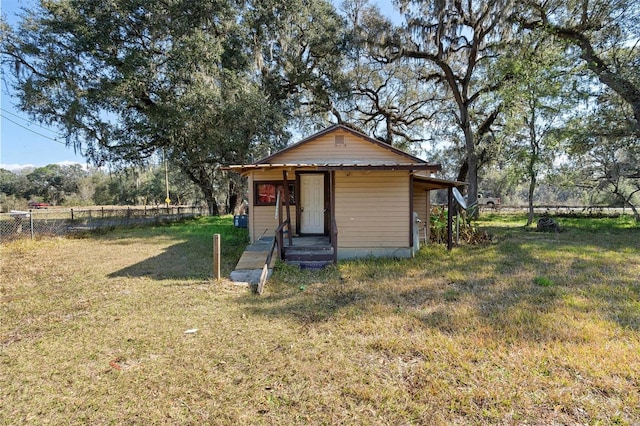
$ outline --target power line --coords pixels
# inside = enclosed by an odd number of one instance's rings
[[[24,121],[25,121],[31,125],[34,125],[51,132],[55,134],[57,134],[57,132],[36,122],[30,120],[12,112],[0,107],[0,110],[5,113],[15,117]]]
[[[7,117],[3,115],[1,115],[2,118],[7,120],[22,128],[31,132],[35,134],[50,140],[64,145],[66,146],[66,143],[62,141],[55,139],[51,137],[35,131],[31,129],[30,128],[10,119]]]

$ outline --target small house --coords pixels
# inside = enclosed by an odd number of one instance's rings
[[[296,238],[303,242],[304,237],[322,237],[332,246],[334,259],[365,257],[410,257],[425,239],[425,224],[428,230],[430,205],[429,191],[443,189],[449,189],[449,204],[452,205],[451,189],[464,183],[435,178],[431,175],[441,170],[440,165],[429,163],[344,125],[334,125],[251,164],[229,167],[248,178],[248,227],[251,243],[266,237],[273,237],[278,228],[289,238],[289,245],[296,246]]]

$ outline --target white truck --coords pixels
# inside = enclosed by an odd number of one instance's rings
[[[478,193],[478,205],[481,206],[494,207],[499,206],[501,201],[500,198],[487,196],[481,193]]]

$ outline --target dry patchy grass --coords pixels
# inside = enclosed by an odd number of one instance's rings
[[[321,272],[307,272],[280,265],[262,298],[224,281],[211,281],[211,233],[223,232],[224,272],[230,272],[245,238],[227,219],[150,229],[122,231],[89,239],[22,241],[2,246],[0,350],[0,423],[57,424],[640,424],[640,229],[606,222],[595,230],[579,221],[565,224],[566,233],[542,234],[525,230],[511,222],[497,219],[482,224],[498,237],[493,244],[455,248],[450,254],[440,247],[427,247],[411,260],[347,261]]]

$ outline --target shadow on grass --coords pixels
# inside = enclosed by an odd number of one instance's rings
[[[128,239],[144,238],[148,244],[155,237],[161,238],[165,241],[169,238],[178,242],[166,248],[162,253],[121,269],[108,276],[112,278],[119,277],[146,277],[159,280],[204,279],[211,278],[213,270],[213,234],[220,234],[222,255],[221,264],[221,273],[228,276],[233,269],[248,241],[246,229],[234,228],[232,218],[227,216],[203,218],[177,225],[164,226],[118,233],[115,238],[111,237],[106,239],[106,243],[117,244],[124,237]]]
[[[370,295],[358,289],[344,289],[340,291],[327,291],[319,297],[312,297],[309,293],[288,289],[259,298],[254,295],[248,295],[238,300],[244,307],[254,314],[274,318],[289,317],[303,325],[328,321],[345,310],[357,308],[360,302],[367,299]]]
[[[450,334],[464,333],[472,327],[488,330],[509,340],[547,341],[588,338],[563,323],[563,315],[591,313],[598,317],[604,317],[623,328],[640,331],[640,282],[629,274],[635,268],[624,263],[607,260],[621,249],[626,250],[637,271],[640,266],[639,244],[633,234],[636,230],[611,230],[595,238],[588,232],[568,232],[552,235],[525,230],[520,227],[499,230],[497,244],[461,247],[448,254],[442,246],[423,249],[415,259],[374,259],[343,262],[332,271],[314,272],[277,271],[265,298],[248,295],[238,301],[257,315],[291,318],[303,324],[322,322],[338,318],[357,318],[363,315],[408,315],[426,327]],[[566,300],[585,299],[586,307],[574,306]],[[609,267],[601,277],[597,273]]]
[[[564,231],[558,234],[537,232],[533,230],[509,230],[505,244],[499,244],[503,264],[518,258],[521,265],[529,263],[538,273],[533,281],[519,290],[525,304],[543,315],[560,298],[570,298],[588,299],[588,307],[579,307],[582,312],[594,312],[623,328],[640,331],[640,278],[640,228],[631,217],[590,219],[564,218],[557,219]],[[500,300],[510,300],[507,296]],[[532,256],[532,251],[538,255]]]

